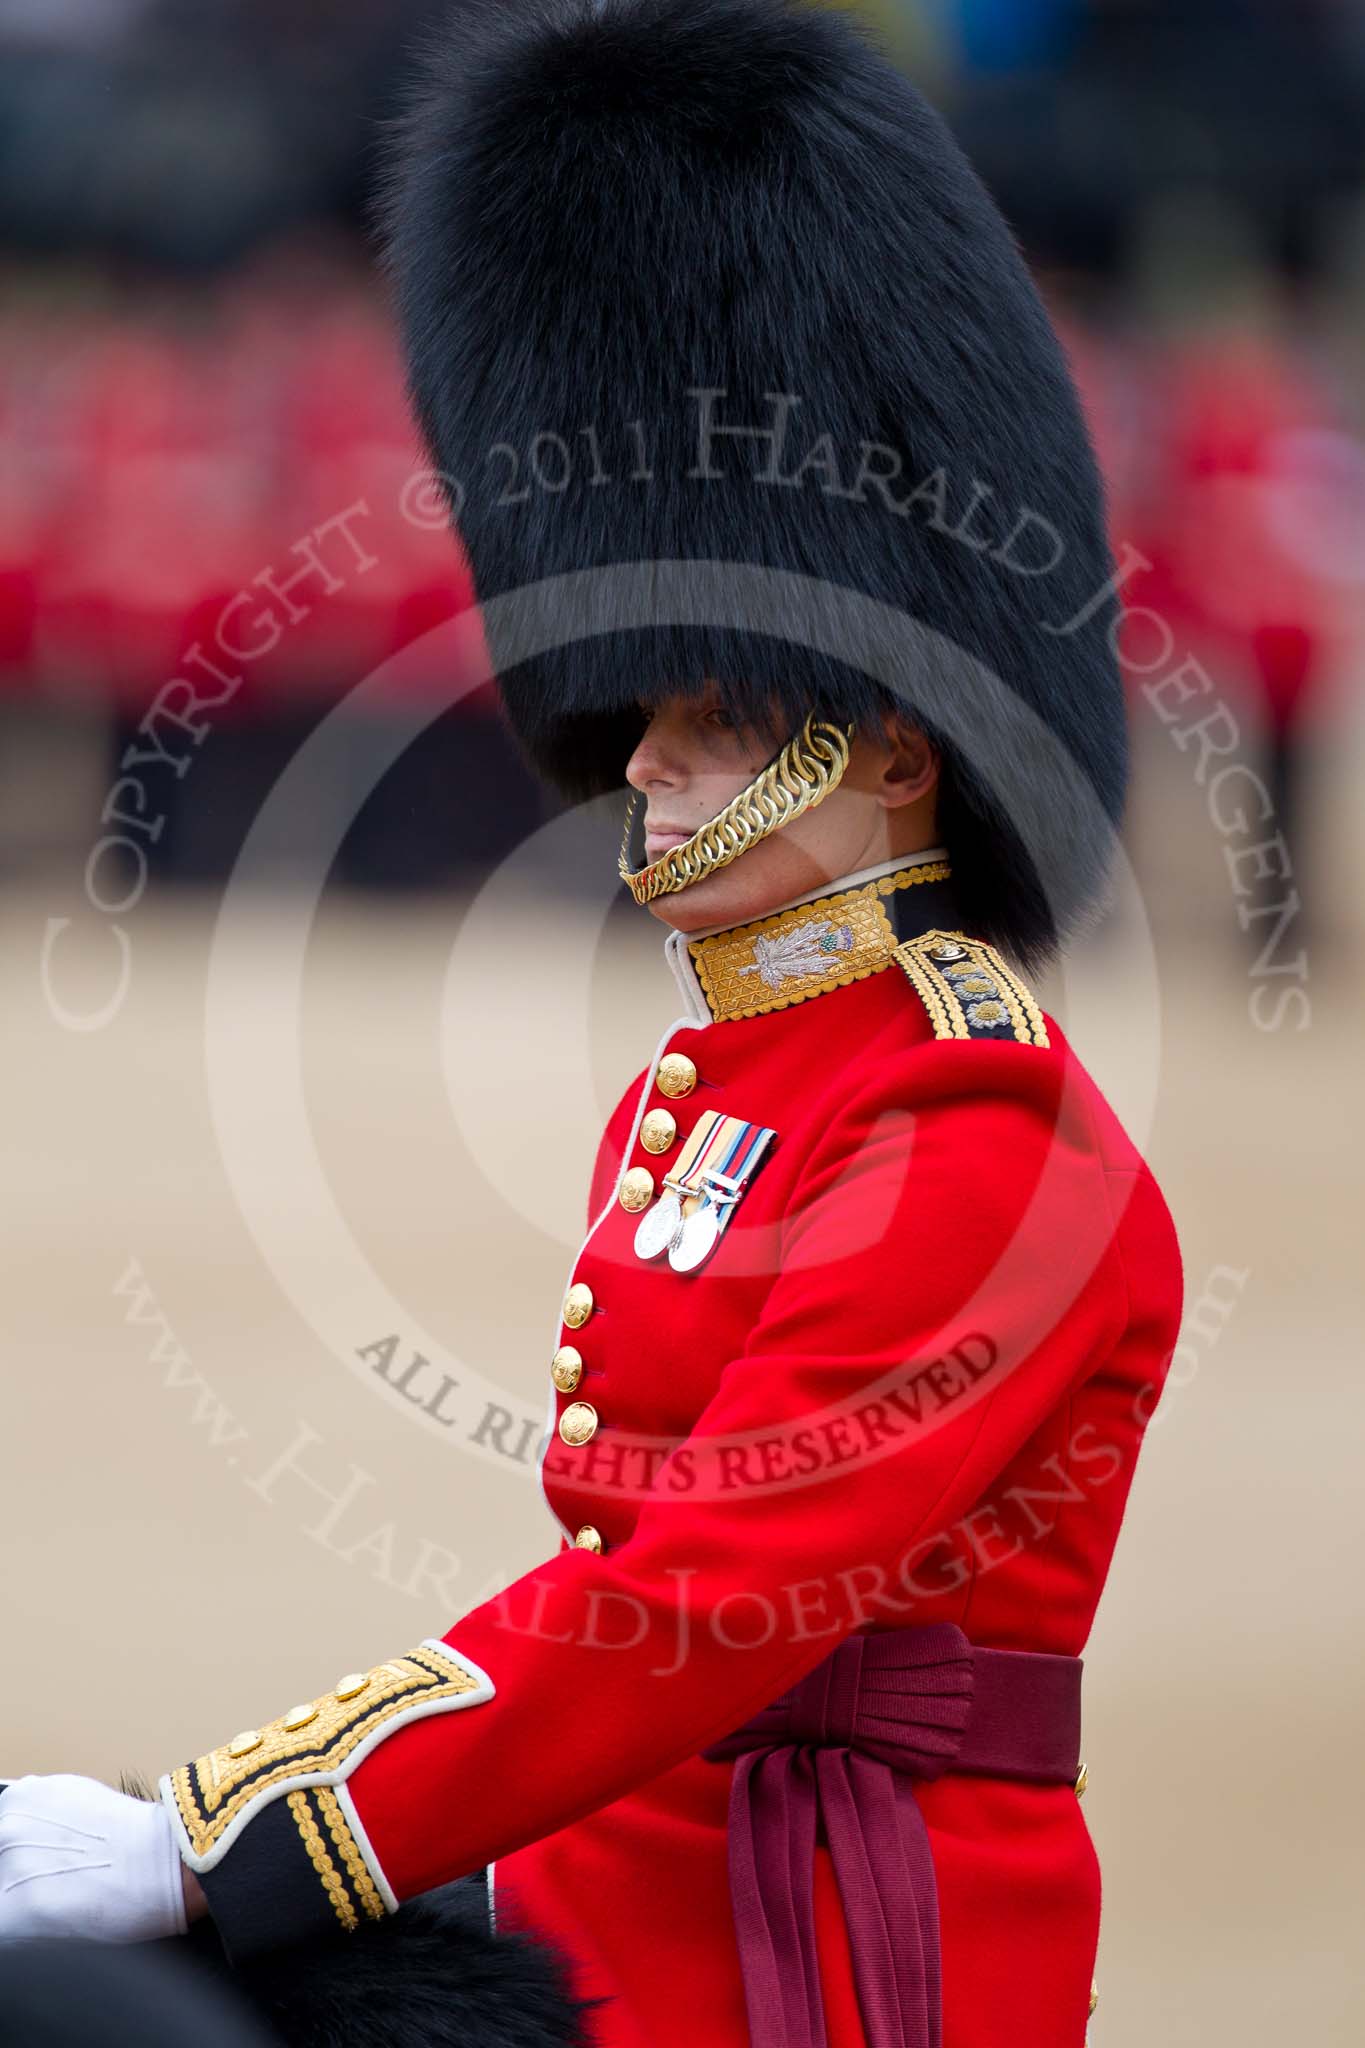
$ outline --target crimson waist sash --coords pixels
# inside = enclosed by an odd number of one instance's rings
[[[911,1783],[953,1770],[1045,1784],[1075,1783],[1079,1763],[1081,1658],[1062,1655],[977,1648],[954,1623],[933,1624],[849,1636],[795,1686],[700,1754],[711,1761],[734,1761],[728,1821],[729,1876],[753,2048],[827,2048],[814,1927],[814,1849],[822,1823],[847,1927],[867,2048],[940,2048],[942,2025],[937,1891],[929,1839]]]

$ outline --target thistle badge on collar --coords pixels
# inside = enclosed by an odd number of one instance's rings
[[[855,941],[852,926],[811,920],[770,937],[761,935],[754,940],[754,962],[737,970],[741,976],[757,973],[766,986],[777,990],[785,980],[828,973],[840,955],[852,951]]]

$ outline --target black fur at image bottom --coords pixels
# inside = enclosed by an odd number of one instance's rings
[[[209,1923],[200,1922],[178,1949],[192,1952],[201,1969],[233,1987],[282,2048],[592,2048],[585,2017],[600,2001],[571,1998],[564,1963],[553,1946],[528,1936],[488,1932],[481,1881],[469,1878],[409,1901],[387,1920],[365,1924],[354,1933],[296,1943],[232,1967],[224,1960]]]

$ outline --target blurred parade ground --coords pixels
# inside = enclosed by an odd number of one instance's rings
[[[616,887],[617,807],[558,814],[515,760],[490,698],[447,654],[473,591],[411,431],[366,214],[375,147],[407,44],[432,5],[0,1],[0,1009],[4,1030],[5,1396],[0,1441],[0,1564],[5,1592],[0,1771],[158,1772],[332,1678],[442,1630],[556,1546],[534,1475],[548,1358],[602,1120],[678,1011],[659,926]],[[1288,2035],[1339,2048],[1365,2037],[1358,1926],[1364,1871],[1360,1306],[1365,896],[1365,6],[876,3],[863,9],[945,111],[1021,236],[1070,351],[1103,458],[1124,592],[1134,780],[1114,910],[1040,990],[1153,1165],[1181,1232],[1188,1301],[1180,1352],[1147,1441],[1086,1669],[1086,1808],[1106,1885],[1092,2048],[1279,2048]],[[456,1443],[440,1419],[443,1372],[489,1383],[488,1431]],[[186,666],[193,646],[218,647],[221,673]]]

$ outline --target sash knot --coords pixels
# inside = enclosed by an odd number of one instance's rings
[[[911,1781],[930,1780],[955,1767],[1055,1784],[1074,1776],[1079,1736],[1079,1659],[1043,1653],[979,1649],[951,1622],[846,1636],[824,1660],[750,1720],[700,1751],[707,1761],[733,1762],[728,1825],[729,1876],[752,2048],[828,2048],[814,1927],[814,1855],[821,1837],[828,1848],[842,1902],[867,2048],[941,2048],[941,1994],[937,1895],[931,1847]]]

